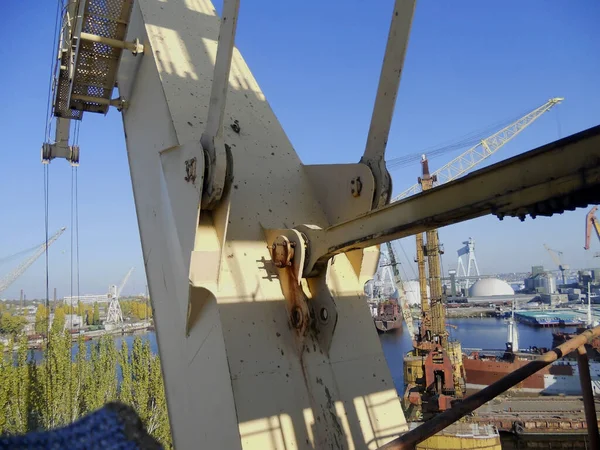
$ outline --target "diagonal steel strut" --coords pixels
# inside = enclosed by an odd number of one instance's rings
[[[428,230],[490,214],[502,218],[506,215],[520,218],[552,215],[600,201],[600,125],[475,172],[465,177],[407,199],[367,213],[354,219],[323,229],[315,227],[301,226],[296,228],[306,235],[309,246],[309,254],[304,267],[304,276],[313,276],[321,272],[330,258],[337,254],[368,247]]]

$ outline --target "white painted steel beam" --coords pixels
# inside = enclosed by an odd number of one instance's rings
[[[310,248],[304,271],[305,276],[312,275],[321,271],[328,260],[334,255],[363,248],[489,214],[494,214],[501,218],[507,215],[520,218],[550,215],[594,203],[600,202],[600,126],[598,126],[472,173],[462,178],[428,191],[323,230],[303,226],[297,228],[307,235]]]
[[[373,207],[381,207],[388,203],[391,195],[392,186],[391,179],[385,164],[385,153],[402,72],[415,6],[417,0],[396,0],[394,6],[388,38],[373,111],[365,150],[361,162],[368,165],[371,169],[375,178],[375,191],[373,203]]]

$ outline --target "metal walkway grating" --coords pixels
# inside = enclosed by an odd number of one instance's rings
[[[68,69],[59,71],[58,86],[55,102],[55,115],[75,119],[81,119],[82,111],[101,113],[106,113],[109,107],[108,102],[111,98],[112,92],[115,85],[116,77],[122,50],[102,43],[79,39],[76,31],[71,36],[70,50],[63,57],[66,61],[73,60],[72,70],[68,70],[69,65],[61,64]],[[132,8],[133,0],[86,0],[85,4],[82,23],[72,23],[72,30],[79,29],[83,32],[102,37],[124,41]],[[78,11],[83,0],[72,0],[73,10]],[[72,80],[68,79],[69,73],[73,74]],[[92,101],[98,98],[98,102]]]

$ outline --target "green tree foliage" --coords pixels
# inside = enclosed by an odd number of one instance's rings
[[[117,400],[132,405],[137,411],[149,432],[161,442],[166,449],[172,448],[170,430],[159,357],[151,354],[149,342],[136,337],[130,352],[125,342],[118,352],[112,337],[104,336],[89,346],[89,350],[82,338],[74,345],[69,333],[52,329],[48,338],[43,360],[36,363],[28,354],[26,337],[22,337],[16,346],[16,359],[0,357],[0,434],[19,434],[67,425],[81,416],[99,408],[109,401]],[[8,348],[15,350],[15,345],[9,341]],[[121,377],[120,384],[117,375],[120,371]],[[4,350],[0,344],[0,352]]]
[[[136,337],[133,343],[131,357],[127,360],[127,349],[125,345],[121,348],[119,359],[122,369],[123,378],[119,392],[119,400],[133,406],[146,426],[148,432],[158,439],[166,449],[172,447],[163,382],[159,359],[151,354],[149,342]]]
[[[143,300],[120,300],[121,307],[124,317],[128,317],[134,320],[144,320],[152,318],[152,310],[150,306],[147,301]]]
[[[97,303],[98,302],[94,302],[93,311],[93,315],[92,324],[94,325],[98,325],[100,324],[100,320],[99,307]]]
[[[61,306],[55,309],[54,316],[51,327],[52,331],[56,333],[62,333],[65,327],[65,308]]]
[[[3,312],[0,317],[0,334],[10,335],[15,336],[21,333],[26,323],[26,319],[21,316],[13,315],[7,312]]]
[[[48,315],[49,311],[44,305],[40,304],[37,309],[35,319],[35,330],[37,334],[46,335],[48,327]]]

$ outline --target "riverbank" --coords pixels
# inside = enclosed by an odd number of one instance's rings
[[[71,338],[74,343],[81,338],[86,342],[105,336],[114,336],[116,337],[129,335],[146,333],[154,331],[154,326],[152,321],[139,322],[123,324],[122,326],[106,328],[95,330],[73,330],[71,333]],[[27,345],[28,349],[38,350],[42,348],[45,341],[44,337],[40,335],[28,336],[28,341]],[[8,339],[4,339],[3,346],[4,353],[10,351],[8,345]],[[18,350],[18,342],[14,342],[11,347],[14,351]]]
[[[491,318],[496,317],[496,309],[488,307],[480,307],[470,306],[472,307],[448,308],[446,310],[446,318]],[[414,320],[420,320],[420,309],[413,309],[411,312]]]

